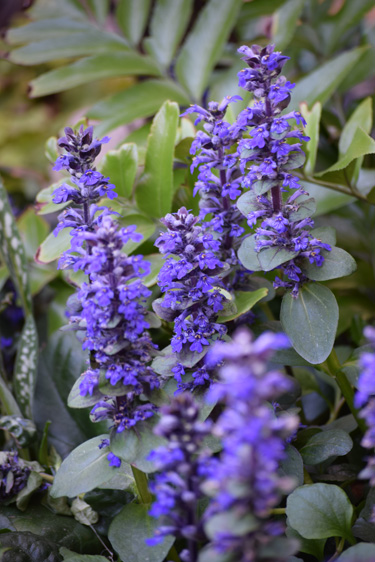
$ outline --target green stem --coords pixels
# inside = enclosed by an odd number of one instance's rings
[[[42,478],[48,482],[51,483],[55,482],[54,481],[54,477],[51,475],[44,473],[39,473]]]
[[[304,176],[306,175],[296,172],[294,173],[301,179],[333,190],[356,198],[360,200],[365,201],[373,206],[375,204],[370,201],[363,195],[357,191],[358,190],[353,191],[342,185],[330,182],[313,177],[309,176]]]
[[[148,479],[146,474],[138,469],[132,465],[132,470],[136,485],[140,501],[144,504],[151,504],[152,500],[152,496],[149,490],[148,485]]]
[[[274,515],[284,515],[286,512],[286,508],[275,508],[271,510],[271,514]]]
[[[352,387],[345,374],[341,369],[341,365],[334,349],[333,349],[325,362],[319,365],[324,372],[336,379],[336,381],[346,401],[349,408],[362,432],[366,432],[366,425],[363,419],[359,417],[358,412],[354,405],[354,392]]]

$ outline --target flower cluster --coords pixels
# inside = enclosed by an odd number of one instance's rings
[[[23,461],[19,459],[17,454],[7,451],[0,452],[0,503],[11,499],[26,486],[31,469],[25,465]]]
[[[155,429],[155,433],[167,439],[168,444],[157,449],[149,455],[149,460],[153,461],[159,472],[150,486],[151,491],[155,494],[156,498],[149,513],[156,518],[161,518],[161,524],[157,529],[155,536],[146,542],[151,546],[158,544],[167,535],[188,539],[189,551],[185,551],[179,555],[184,562],[196,562],[197,542],[205,538],[198,515],[198,500],[202,498],[203,494],[200,488],[210,464],[210,452],[203,447],[203,440],[210,430],[210,424],[206,422],[200,422],[198,418],[199,409],[190,393],[183,393],[172,399],[170,406],[164,406],[161,410],[162,417]]]
[[[152,357],[153,345],[148,332],[149,325],[145,318],[146,312],[144,304],[151,292],[139,280],[150,272],[150,265],[141,255],[127,256],[122,249],[129,240],[138,241],[142,238],[134,226],[121,228],[108,209],[98,207],[95,202],[102,193],[97,185],[103,185],[103,181],[92,167],[93,161],[105,140],[93,140],[91,128],[85,130],[81,129],[76,136],[71,129],[66,129],[66,136],[58,142],[68,151],[68,155],[59,157],[56,168],[66,168],[74,174],[73,179],[82,174],[76,184],[78,188],[68,193],[67,200],[81,206],[64,210],[58,228],[71,227],[71,248],[62,255],[59,265],[64,268],[84,271],[89,280],[83,283],[79,291],[68,303],[68,313],[72,327],[83,334],[83,348],[90,351],[90,368],[81,376],[80,395],[97,395],[98,401],[92,411],[93,420],[110,419],[118,432],[133,427],[136,423],[153,415],[155,408],[152,404],[144,403],[144,395],[159,386],[158,378],[148,365]],[[107,385],[107,391],[99,392],[99,382],[101,387]],[[116,389],[111,396],[111,387]],[[86,181],[89,176],[95,179]]]
[[[200,219],[203,220],[208,215],[213,217],[202,224],[203,227],[219,234],[220,238],[220,258],[232,265],[237,265],[238,262],[235,251],[238,244],[237,240],[244,233],[244,229],[240,224],[244,219],[234,202],[241,193],[241,173],[236,165],[237,159],[233,148],[243,133],[239,130],[235,130],[224,119],[228,104],[242,99],[238,96],[229,96],[219,103],[210,101],[207,110],[195,104],[187,109],[183,115],[194,113],[198,114],[195,124],[204,121],[203,131],[198,131],[190,149],[190,154],[197,154],[192,160],[191,173],[197,167],[199,171],[198,180],[195,185],[194,196],[198,191],[200,195]]]
[[[365,420],[368,428],[362,440],[362,446],[368,449],[375,449],[375,379],[374,375],[375,371],[375,328],[369,326],[364,329],[364,334],[369,341],[371,349],[362,353],[360,357],[360,361],[361,373],[358,382],[358,390],[355,399],[355,406],[359,408],[364,406],[361,415]],[[375,456],[371,456],[368,460],[367,467],[361,472],[361,477],[369,479],[371,486],[375,486]]]
[[[204,490],[212,499],[204,518],[209,520],[219,514],[227,514],[230,520],[226,529],[211,533],[211,548],[219,553],[225,553],[228,557],[224,560],[240,562],[254,561],[261,557],[261,549],[272,541],[272,537],[279,534],[282,530],[277,523],[268,520],[271,510],[279,503],[282,493],[292,484],[288,478],[278,475],[278,467],[285,454],[285,440],[295,433],[298,425],[298,417],[288,414],[276,416],[271,404],[282,394],[290,390],[290,384],[287,378],[278,371],[268,370],[267,363],[275,350],[288,346],[288,339],[282,334],[265,333],[255,340],[247,329],[241,328],[235,334],[231,343],[217,342],[206,357],[210,364],[222,364],[219,370],[219,382],[213,385],[209,391],[208,400],[224,404],[225,408],[215,425],[213,432],[222,439],[223,449],[217,465],[204,486]],[[284,560],[282,556],[273,560]]]
[[[322,250],[331,250],[331,247],[315,237],[310,231],[314,224],[310,216],[314,213],[305,202],[307,193],[299,183],[299,178],[290,172],[303,164],[305,158],[301,142],[310,140],[301,131],[292,128],[291,121],[295,121],[297,125],[307,125],[300,112],[294,111],[281,115],[282,111],[288,106],[294,85],[280,75],[283,66],[288,58],[275,51],[272,45],[262,48],[256,45],[251,47],[243,46],[239,51],[250,68],[239,71],[239,85],[246,90],[253,92],[256,102],[240,113],[234,126],[236,131],[248,132],[248,138],[241,139],[238,146],[238,154],[243,175],[242,186],[250,189],[254,195],[251,211],[247,216],[249,226],[254,227],[259,219],[263,221],[255,229],[255,251],[258,253],[270,248],[277,251],[286,251],[286,258],[280,268],[286,277],[285,281],[276,276],[274,286],[292,289],[292,295],[297,298],[300,287],[307,279],[301,267],[302,260],[306,258],[313,264],[321,266],[324,260]],[[291,191],[293,193],[283,202],[282,192]]]
[[[162,221],[168,230],[160,234],[155,244],[166,257],[166,261],[161,269],[157,283],[165,293],[163,300],[153,305],[157,314],[166,320],[174,320],[174,335],[171,341],[172,350],[176,353],[187,351],[201,353],[214,337],[222,337],[227,329],[217,322],[218,313],[223,310],[226,298],[222,290],[223,284],[220,276],[229,266],[218,259],[216,253],[219,249],[219,242],[197,225],[199,219],[182,207],[177,213],[167,215]],[[203,367],[193,374],[193,382],[191,388],[204,384],[209,378],[207,370]],[[181,376],[185,374],[183,365],[179,364],[174,368],[175,379],[181,382]]]

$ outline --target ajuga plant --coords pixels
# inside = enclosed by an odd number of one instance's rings
[[[149,366],[154,348],[147,330],[149,326],[145,318],[146,310],[143,304],[151,292],[140,281],[149,271],[149,264],[139,255],[129,257],[121,251],[128,240],[139,241],[142,236],[135,231],[136,227],[121,228],[113,216],[117,214],[96,204],[100,196],[107,195],[111,199],[115,198],[114,186],[92,165],[106,139],[98,140],[93,138],[93,128],[81,128],[77,134],[67,127],[65,136],[57,142],[67,153],[58,158],[55,169],[67,169],[70,173],[74,187],[64,184],[55,190],[53,199],[55,203],[72,200],[76,207],[62,211],[55,233],[70,226],[71,248],[60,257],[59,268],[84,272],[86,278],[76,295],[70,298],[68,305],[70,327],[81,335],[83,349],[89,350],[88,370],[80,377],[79,388],[81,396],[96,396],[96,403],[91,412],[93,421],[109,420],[117,432],[121,432],[152,416],[156,409],[144,396],[159,385],[157,377]],[[112,464],[116,461],[110,452],[107,457]],[[108,393],[99,390],[102,386],[109,389]]]

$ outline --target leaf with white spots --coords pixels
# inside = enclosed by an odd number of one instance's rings
[[[26,313],[31,313],[31,294],[28,276],[27,262],[25,250],[9,203],[7,193],[0,178],[0,256],[2,260],[6,265],[22,302],[22,305]]]
[[[35,322],[33,317],[30,313],[26,318],[25,324],[22,333],[19,344],[14,374],[14,390],[17,401],[23,415],[28,418],[32,419],[32,404],[36,379],[38,351],[38,337]]]

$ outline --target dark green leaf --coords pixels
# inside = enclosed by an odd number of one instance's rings
[[[157,218],[163,217],[171,210],[173,195],[173,166],[174,146],[177,130],[179,111],[178,104],[166,101],[154,118],[150,133],[148,139],[144,174],[137,186],[136,193],[136,198],[139,208],[150,216]]]
[[[21,410],[25,417],[32,418],[32,404],[34,391],[36,382],[36,378],[38,355],[38,335],[34,319],[32,314],[28,314],[26,318],[19,343],[14,373],[14,380],[13,385],[16,398]]]
[[[287,527],[286,532],[286,536],[297,539],[299,542],[299,552],[310,554],[316,557],[320,561],[324,559],[324,550],[326,542],[326,539],[307,539],[303,537],[296,531],[290,527]]]
[[[11,415],[22,416],[22,414],[16,401],[11,392],[5,379],[6,373],[4,373],[4,379],[1,373],[0,376],[0,401],[4,411],[7,415]],[[0,365],[0,374],[1,372],[1,363]]]
[[[195,100],[200,100],[203,93],[208,84],[210,74],[221,55],[222,50],[227,40],[236,20],[241,4],[241,0],[228,0],[224,2],[220,0],[210,0],[200,12],[193,28],[183,46],[177,59],[176,68],[177,77],[181,83],[191,94]]]
[[[282,167],[286,170],[292,170],[300,167],[304,164],[306,157],[305,153],[303,152],[295,151],[297,152],[290,152],[288,158],[287,162]]]
[[[305,275],[310,279],[316,281],[324,281],[338,278],[350,275],[358,268],[355,261],[349,253],[337,247],[333,246],[331,251],[322,250],[322,254],[324,257],[323,265],[318,267],[316,264],[311,264],[307,258],[303,260],[301,267]]]
[[[31,504],[28,508],[26,512],[22,513],[16,507],[10,506],[6,507],[2,505],[2,513],[6,515],[18,532],[24,533],[31,532],[35,543],[40,538],[51,539],[60,546],[72,549],[76,552],[84,552],[89,554],[101,551],[102,546],[94,534],[91,529],[80,524],[71,517],[56,515],[51,512],[51,510],[39,505]],[[42,559],[36,558],[34,562],[41,562]],[[32,540],[29,545],[33,545]]]
[[[110,180],[116,187],[116,191],[119,196],[127,198],[131,196],[137,171],[138,161],[138,155],[137,146],[133,143],[131,143],[122,145],[118,150],[107,152],[101,164],[101,171],[104,176],[109,176]]]
[[[1,259],[6,265],[19,294],[25,312],[31,313],[31,295],[28,276],[28,269],[25,250],[21,240],[19,232],[10,207],[6,191],[0,178],[0,255]]]
[[[84,31],[80,33],[69,34],[48,39],[43,39],[13,50],[10,52],[9,59],[16,64],[29,65],[33,65],[64,58],[103,53],[110,51],[128,50],[127,42],[118,35],[97,29],[93,26],[92,30]]]
[[[108,562],[108,558],[98,555],[83,555],[74,553],[62,547],[59,552],[64,557],[63,560],[65,562]]]
[[[346,32],[349,30],[354,30],[366,12],[370,11],[373,7],[373,2],[370,0],[356,0],[355,5],[351,2],[344,2],[336,13],[325,20],[321,28],[327,43],[326,49],[330,53],[334,52],[340,44],[345,44]]]
[[[290,477],[294,478],[297,486],[301,486],[304,481],[303,462],[302,458],[300,454],[296,448],[288,444],[285,451],[286,456],[282,462],[281,461],[280,470],[281,474]]]
[[[345,455],[353,448],[353,443],[349,435],[345,431],[338,429],[332,429],[313,435],[306,444],[300,451],[305,464],[312,465],[318,464],[332,457]]]
[[[29,475],[26,486],[19,492],[17,496],[16,501],[17,508],[22,511],[26,510],[30,499],[33,493],[39,489],[43,482],[43,479],[38,472],[32,471]]]
[[[117,23],[126,37],[132,45],[137,45],[142,37],[147,23],[151,1],[152,0],[119,0],[117,7],[116,14]]]
[[[36,428],[34,424],[30,419],[26,419],[15,415],[4,415],[0,417],[0,428],[3,430],[8,431],[10,435],[16,439],[18,444],[22,447],[28,446],[31,442],[35,440],[36,434]]]
[[[58,546],[53,542],[47,538],[43,538],[28,532],[13,532],[0,535],[0,547],[4,547],[0,549],[1,562],[11,562],[15,561],[28,562],[60,562],[61,559],[58,553]]]
[[[292,98],[289,110],[298,110],[300,103],[304,101],[310,107],[318,100],[323,105],[331,96],[341,82],[350,72],[361,58],[368,47],[360,47],[343,53],[339,55],[335,58],[321,65],[315,70],[300,80],[292,92]]]
[[[299,252],[293,252],[289,250],[284,249],[280,249],[276,247],[272,247],[264,249],[257,253],[257,258],[260,265],[261,270],[266,271],[270,271],[278,267],[284,263],[294,258]]]
[[[157,519],[153,518],[148,515],[149,505],[131,503],[125,506],[121,512],[114,518],[109,529],[108,537],[113,547],[124,561],[129,562],[162,562],[165,558],[174,541],[174,537],[169,536],[164,538],[163,542],[157,545],[150,547],[145,542],[147,538],[152,538],[159,523]]]
[[[311,234],[316,238],[320,239],[325,243],[327,243],[333,246],[336,244],[336,231],[333,227],[327,226],[323,226],[325,227],[318,227],[311,230]]]
[[[100,449],[99,446],[103,439],[108,438],[108,435],[101,435],[87,441],[74,449],[64,461],[56,473],[51,491],[52,497],[62,497],[60,496],[74,497],[90,491],[111,480],[116,474],[120,473],[123,477],[123,485],[121,489],[127,489],[132,483],[133,479],[131,475],[130,468],[124,472],[124,468],[111,467],[107,458],[109,451],[107,447]]]
[[[90,119],[98,119],[104,121],[96,129],[96,133],[100,135],[117,127],[134,121],[135,119],[148,117],[154,114],[166,100],[174,101],[182,105],[188,105],[190,102],[189,98],[179,85],[171,81],[165,80],[147,80],[139,83],[123,91],[117,93],[93,106],[87,114]]]
[[[49,432],[50,442],[62,456],[66,456],[72,449],[89,438],[93,437],[106,431],[102,424],[90,424],[87,412],[79,410],[71,410],[67,405],[67,398],[74,383],[87,368],[87,354],[81,350],[81,345],[72,332],[55,333],[50,339],[49,342],[40,355],[37,383],[34,398],[34,418],[37,426],[42,432],[47,420],[52,421]]]
[[[294,529],[303,537],[309,539],[322,539],[337,536],[346,538],[352,541],[351,526],[351,522],[353,514],[353,508],[347,496],[343,490],[337,486],[330,484],[317,483],[315,484],[302,486],[298,488],[288,497],[287,502],[286,512],[290,525]]]
[[[45,73],[30,82],[31,91],[29,96],[34,97],[42,96],[62,91],[95,81],[119,76],[136,75],[144,75],[157,76],[161,74],[156,66],[155,62],[150,58],[133,51],[126,51],[122,52],[105,53],[81,59],[69,65],[63,66]]]
[[[326,360],[332,349],[334,343],[338,321],[338,305],[332,292],[325,286],[318,284],[306,284],[300,289],[298,298],[293,298],[289,292],[283,297],[280,315],[282,326],[289,337],[294,348],[304,359],[313,364],[321,363]]]
[[[154,8],[150,26],[151,36],[144,41],[144,45],[149,52],[154,56],[163,67],[167,67],[172,60],[178,45],[185,31],[191,15],[192,7],[192,0],[158,0]]]
[[[305,4],[304,0],[288,0],[274,15],[273,19],[272,34],[272,41],[278,50],[285,49],[289,44],[292,41],[299,17]]]

